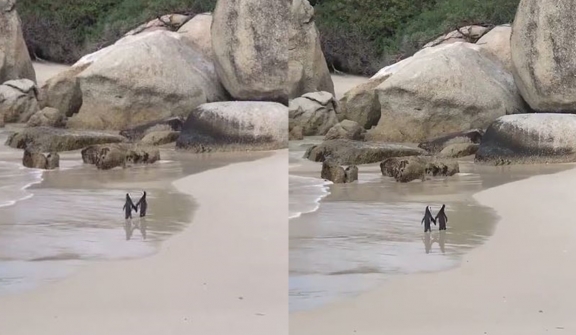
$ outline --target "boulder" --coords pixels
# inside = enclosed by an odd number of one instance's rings
[[[30,168],[44,169],[49,170],[55,169],[59,167],[59,155],[56,153],[49,153],[47,156],[43,153],[27,149],[25,149],[23,155],[23,166]]]
[[[181,117],[171,117],[165,119],[157,120],[149,122],[126,129],[122,130],[119,134],[125,137],[132,141],[138,141],[145,137],[148,133],[156,131],[181,131],[184,121]]]
[[[441,36],[430,42],[424,45],[423,48],[434,47],[440,45],[444,45],[453,43],[458,42],[469,42],[474,43],[489,31],[490,29],[487,27],[476,25],[472,25],[470,26],[465,26]]]
[[[159,17],[143,24],[127,32],[124,36],[128,36],[135,35],[145,32],[149,32],[157,30],[174,31],[178,30],[182,26],[190,19],[190,16],[181,14],[166,14]]]
[[[335,161],[330,159],[323,161],[321,173],[321,178],[332,181],[334,183],[349,183],[358,180],[358,168],[355,166],[350,166],[345,169],[341,166]]]
[[[303,157],[316,162],[321,162],[330,157],[340,164],[345,165],[354,165],[374,163],[390,157],[396,157],[418,155],[426,154],[424,150],[407,146],[394,144],[355,141],[339,139],[325,141],[321,144],[310,147]]]
[[[153,31],[132,36],[124,42],[115,44],[109,51],[100,55],[83,71],[77,76],[82,93],[82,105],[79,112],[70,118],[67,127],[81,129],[119,130],[134,124],[143,123],[173,116],[186,117],[194,107],[207,102],[224,100],[227,96],[217,79],[211,62],[198,51],[182,41],[182,36],[176,32],[162,31]]]
[[[25,128],[14,133],[9,136],[6,142],[7,145],[13,148],[23,149],[27,148],[34,149],[41,152],[55,152],[68,151],[80,149],[93,144],[112,143],[122,142],[126,139],[121,136],[101,132],[89,131],[75,131],[64,129],[45,127],[36,127],[32,128]]]
[[[464,143],[469,144],[469,143],[478,144],[480,143],[484,134],[484,131],[480,129],[474,129],[465,131],[456,132],[428,140],[419,144],[418,147],[424,149],[430,153],[435,154],[440,152],[446,147],[452,144],[460,143]]]
[[[294,127],[289,131],[289,140],[301,140],[304,138],[303,131],[303,127],[299,125],[298,125]]]
[[[50,107],[55,108],[63,112],[65,116],[70,117],[78,112],[82,105],[82,93],[77,76],[91,64],[83,64],[79,66],[74,66],[62,72],[47,80],[42,86],[39,91],[39,102],[40,108]]]
[[[576,114],[543,113],[541,114],[524,114],[503,116],[494,121],[488,128],[483,138],[475,157],[475,161],[492,164],[549,163],[576,162]]]
[[[286,0],[275,1],[257,0],[218,0],[214,9],[212,26],[218,28],[211,31],[214,56],[214,64],[219,77],[223,85],[235,100],[273,101],[288,105],[287,73],[289,53],[286,49],[288,44],[290,20],[290,1]]]
[[[576,69],[576,43],[574,43],[574,2],[570,0],[522,0],[518,8],[513,22],[510,42],[514,79],[522,96],[533,110],[541,112],[567,112],[572,113],[576,111],[576,77],[574,73]]]
[[[358,122],[347,120],[343,120],[343,121],[333,126],[327,133],[324,139],[326,140],[343,139],[355,140],[359,141],[363,141],[365,136],[366,130],[357,123]]]
[[[105,170],[111,169],[117,167],[126,167],[127,165],[138,164],[151,164],[161,159],[159,150],[155,148],[139,147],[135,147],[122,143],[111,143],[113,144],[92,145],[85,148],[81,151],[83,162],[87,164],[94,164],[98,169]]]
[[[58,153],[54,152],[50,153],[46,156],[46,169],[50,170],[52,169],[59,168],[59,163],[60,157]]]
[[[381,171],[384,176],[392,177],[399,182],[408,182],[419,179],[423,181],[432,177],[446,177],[451,176],[459,172],[459,166],[457,161],[436,158],[429,156],[412,156],[410,157],[394,157],[384,160],[380,165]]]
[[[332,127],[338,122],[336,116],[336,102],[331,94],[327,92],[306,93],[301,97],[291,100],[289,104],[289,131],[298,126],[302,127],[303,136],[325,135],[331,127]]]
[[[293,0],[291,8],[291,17],[290,22],[288,51],[289,55],[289,70],[288,74],[289,98],[295,98],[309,92],[325,91],[335,95],[334,86],[320,43],[319,32],[315,25],[314,14],[314,9],[307,0]]]
[[[506,70],[512,72],[513,68],[511,57],[510,39],[512,28],[510,25],[502,25],[494,27],[475,43],[481,47],[481,52],[494,58],[501,62]]]
[[[23,35],[20,19],[16,10],[16,0],[0,0],[0,84],[10,80],[24,79],[28,79],[35,83],[36,77]]]
[[[418,142],[432,137],[473,128],[485,128],[495,119],[503,115],[524,112],[524,105],[516,90],[511,74],[504,70],[502,65],[479,52],[480,46],[457,42],[451,44],[435,47],[436,51],[417,56],[409,63],[403,66],[376,88],[381,110],[381,116],[377,126],[368,132],[368,139],[395,142]]]
[[[213,59],[213,52],[211,38],[212,13],[201,13],[203,14],[198,14],[181,26],[178,31],[182,36],[182,40],[203,53],[206,58]]]
[[[233,101],[235,102],[221,102],[204,104],[196,108],[191,112],[183,126],[179,137],[176,143],[177,148],[190,150],[196,153],[218,151],[271,150],[287,148],[288,144],[288,108],[280,103],[268,102]]]
[[[37,100],[37,90],[34,82],[28,79],[20,79],[18,80],[11,80],[6,82],[0,86],[0,118],[6,123],[12,123],[16,122],[20,123],[27,122],[32,115],[39,111],[39,108]]]
[[[440,157],[457,158],[473,155],[478,151],[479,144],[471,143],[456,143],[446,146],[439,154]]]
[[[390,76],[389,75],[375,78],[357,86],[346,92],[343,97],[339,100],[339,108],[338,119],[341,121],[346,119],[358,122],[363,128],[368,129],[377,124],[380,118],[380,104],[375,89]]]
[[[66,118],[64,114],[57,109],[49,107],[45,107],[40,111],[36,112],[27,122],[27,127],[35,127],[44,126],[60,128],[61,127],[65,127],[66,123]]]
[[[176,131],[168,130],[162,130],[158,131],[152,131],[148,133],[144,136],[140,142],[145,145],[152,145],[154,146],[166,144],[174,142],[178,139],[180,132]]]

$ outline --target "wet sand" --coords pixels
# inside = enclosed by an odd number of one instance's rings
[[[134,260],[95,261],[72,276],[27,292],[0,297],[0,334],[7,334],[188,334],[192,333],[207,334],[287,334],[287,305],[286,288],[287,248],[285,219],[287,215],[286,151],[279,151],[257,160],[229,165],[189,176],[174,182],[175,189],[192,197],[199,207],[184,230],[161,244],[159,252],[148,257]],[[155,176],[149,175],[149,182],[154,183]],[[193,161],[199,157],[187,157]],[[32,314],[34,322],[29,322]]]

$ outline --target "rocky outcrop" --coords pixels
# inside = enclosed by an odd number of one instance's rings
[[[576,112],[576,77],[574,73],[576,66],[576,44],[574,40],[574,2],[570,0],[522,0],[518,8],[513,24],[510,42],[515,81],[522,96],[533,110],[543,112]]]
[[[455,143],[447,146],[439,153],[439,157],[458,158],[473,155],[478,151],[479,144],[469,143]]]
[[[321,174],[321,178],[332,181],[334,183],[350,183],[354,181],[358,180],[358,168],[353,165],[350,166],[345,169],[341,166],[334,160],[328,159],[323,162],[322,167]]]
[[[384,160],[380,165],[381,171],[384,176],[392,177],[399,182],[409,182],[415,180],[420,180],[424,181],[432,177],[446,177],[451,176],[459,172],[459,164],[455,161],[435,158],[430,156],[414,156],[410,157],[395,157]]]
[[[87,164],[94,164],[98,169],[105,170],[111,169],[117,167],[126,167],[135,164],[151,164],[161,159],[159,149],[154,148],[140,147],[136,147],[120,143],[113,143],[115,144],[92,145],[85,148],[81,151],[83,162]]]
[[[39,108],[37,100],[37,89],[35,83],[28,79],[20,79],[18,80],[11,80],[6,82],[0,86],[0,117],[4,123],[20,123],[27,122],[33,114],[39,111]]]
[[[452,133],[442,136],[428,140],[419,144],[418,147],[424,149],[430,153],[435,154],[440,152],[446,147],[452,144],[460,143],[464,143],[469,144],[469,143],[478,144],[480,143],[484,134],[484,131],[480,129],[473,129],[470,130]]]
[[[260,102],[237,101],[233,102],[222,102],[205,104],[196,108],[191,112],[183,126],[175,147],[185,149],[195,152],[262,150],[270,150],[287,148],[288,144],[288,108],[281,104],[273,102]]]
[[[377,125],[381,113],[379,101],[375,89],[390,76],[384,76],[371,79],[367,82],[359,85],[346,92],[339,102],[339,108],[338,119],[341,121],[345,119],[351,120],[359,123],[364,129],[369,129],[373,126]]]
[[[325,91],[335,95],[333,82],[321,47],[318,29],[316,28],[314,18],[314,9],[307,0],[292,0],[288,50],[289,56],[289,70],[288,74],[289,98],[295,98],[309,92]]]
[[[391,157],[396,157],[418,155],[425,154],[425,150],[402,145],[383,143],[365,142],[346,140],[330,140],[311,147],[305,153],[304,158],[318,162],[322,162],[329,158],[333,159],[340,164],[345,165],[353,165],[366,164],[378,162]]]
[[[326,140],[343,139],[363,141],[365,136],[366,130],[357,123],[358,122],[347,120],[343,120],[343,121],[333,126],[327,133],[324,139]]]
[[[472,128],[484,128],[501,115],[524,112],[523,102],[517,92],[511,75],[498,63],[480,53],[478,46],[457,42],[452,44],[436,47],[435,51],[426,53],[421,56],[415,56],[412,61],[403,66],[376,88],[381,110],[381,116],[377,126],[368,132],[368,139],[396,142],[419,142],[427,138]]]
[[[46,157],[46,155],[40,152],[33,151],[26,149],[24,151],[23,158],[22,162],[24,167],[50,170],[55,169],[59,167],[59,157],[58,153],[49,153]]]
[[[429,43],[425,44],[423,48],[434,47],[436,46],[449,44],[457,42],[464,42],[475,43],[479,39],[485,35],[490,29],[487,27],[476,25],[472,25],[470,26],[465,26],[439,37]]]
[[[55,152],[68,151],[80,149],[90,145],[106,143],[116,143],[124,141],[124,137],[101,132],[87,131],[74,131],[63,129],[47,127],[35,127],[33,128],[25,128],[14,133],[9,136],[5,144],[13,148],[34,150],[42,152]]]
[[[35,72],[24,39],[20,19],[16,10],[16,0],[0,0],[0,84],[10,80],[24,79],[28,79],[35,83],[36,79]]]
[[[156,131],[176,131],[178,132],[182,130],[184,119],[177,117],[171,117],[165,119],[157,120],[149,122],[126,129],[122,130],[119,134],[125,137],[132,141],[138,141],[144,138],[148,133]]]
[[[154,146],[166,144],[174,142],[178,139],[180,132],[176,131],[168,130],[160,130],[158,131],[153,131],[149,132],[144,136],[140,142],[141,144]]]
[[[286,0],[275,1],[253,0],[236,1],[232,0],[218,0],[214,11],[212,26],[219,28],[211,30],[215,69],[221,82],[234,99],[239,100],[266,101],[273,101],[288,105],[288,98],[287,79],[289,54],[286,50],[289,38],[290,14],[290,1]]]
[[[337,123],[336,112],[336,102],[331,94],[327,92],[316,92],[305,94],[301,97],[291,100],[289,104],[289,128],[290,132],[296,125],[301,127],[304,136],[325,135],[331,127]]]
[[[301,140],[304,138],[302,126],[298,125],[294,127],[289,131],[289,140]]]
[[[513,68],[511,57],[510,37],[513,28],[509,25],[501,25],[494,27],[475,43],[481,47],[480,51],[496,59],[501,62],[506,70],[512,72]]]
[[[475,157],[476,161],[495,165],[506,164],[576,162],[576,115],[570,114],[521,114],[504,116],[494,121],[486,131]]]
[[[80,84],[76,76],[79,74],[89,66],[89,64],[85,64],[78,66],[74,66],[66,70],[47,80],[42,86],[39,91],[39,104],[41,108],[50,107],[57,109],[64,113],[65,116],[70,117],[78,112],[82,105],[82,92],[80,88]]]
[[[175,31],[182,27],[190,18],[190,16],[181,14],[166,14],[143,24],[127,32],[124,36],[128,36],[135,35],[145,32],[149,32],[157,30],[171,31]]]
[[[211,62],[198,51],[183,42],[180,33],[165,31],[152,31],[125,38],[124,43],[119,41],[106,52],[96,56],[89,66],[77,76],[82,94],[82,105],[79,112],[69,119],[68,128],[85,129],[118,130],[137,124],[174,116],[186,117],[192,108],[207,102],[224,100],[227,96],[217,79]]]
[[[66,119],[65,114],[54,108],[46,107],[41,110],[37,112],[29,119],[27,123],[27,127],[36,127],[43,126],[60,128],[65,127],[66,123]]]
[[[189,44],[203,53],[206,58],[213,59],[213,52],[211,38],[212,13],[203,13],[195,16],[179,28],[178,31],[182,36],[183,41]]]

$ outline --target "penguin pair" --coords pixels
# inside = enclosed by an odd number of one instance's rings
[[[123,208],[125,212],[125,219],[131,219],[132,217],[132,210],[136,211],[137,213],[139,209],[140,211],[140,217],[142,217],[146,216],[147,207],[146,192],[147,191],[143,191],[143,195],[136,204],[133,203],[131,198],[127,192],[126,197],[125,204]]]
[[[430,211],[429,206],[426,207],[425,214],[420,224],[424,223],[424,232],[432,231],[431,230],[431,222],[435,224],[436,226],[436,222],[438,219],[439,225],[439,230],[446,230],[446,224],[448,221],[447,215],[445,213],[445,205],[443,204],[439,212],[437,213],[436,217],[433,217],[432,213]]]

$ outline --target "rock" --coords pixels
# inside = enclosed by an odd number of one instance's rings
[[[16,10],[16,0],[0,0],[0,84],[10,80],[24,79],[28,79],[35,83],[36,77],[23,35],[20,19]]]
[[[117,167],[126,167],[127,165],[138,164],[151,164],[161,159],[159,149],[154,148],[138,147],[134,147],[121,143],[114,143],[112,144],[92,145],[85,148],[81,151],[83,162],[87,164],[94,164],[98,169],[105,170],[111,169]]]
[[[235,102],[223,102],[204,104],[196,108],[191,112],[183,126],[175,147],[181,149],[186,149],[196,152],[260,150],[273,150],[288,147],[288,128],[287,107],[278,103],[270,102],[233,101]]]
[[[50,107],[46,107],[32,115],[27,123],[27,127],[37,127],[41,126],[56,127],[65,127],[66,123],[66,118],[64,114],[58,110]]]
[[[161,131],[154,131],[147,133],[141,141],[142,144],[155,146],[160,145],[166,144],[174,142],[178,139],[180,132],[176,131],[166,130]]]
[[[464,143],[468,144],[470,143],[479,144],[481,141],[484,134],[484,131],[480,129],[473,129],[471,130],[457,132],[449,134],[439,137],[428,140],[419,144],[418,147],[423,149],[433,154],[439,153],[446,147],[452,144],[460,143]]]
[[[184,121],[181,117],[171,117],[165,119],[157,120],[149,122],[130,128],[122,130],[119,134],[125,137],[132,141],[138,141],[144,138],[148,133],[156,131],[181,131]]]
[[[159,149],[155,148],[136,147],[128,150],[126,156],[126,162],[129,164],[151,164],[156,162],[160,160],[160,153]]]
[[[507,71],[512,72],[513,68],[511,57],[510,38],[512,29],[510,25],[501,25],[495,27],[492,29],[475,43],[481,47],[480,51],[485,54],[493,57],[502,63]]]
[[[149,32],[157,30],[174,31],[178,30],[182,26],[191,18],[187,15],[177,14],[167,14],[159,17],[141,25],[127,32],[124,36],[136,35],[145,32]]]
[[[120,130],[132,124],[143,123],[173,116],[186,117],[194,107],[207,102],[224,100],[227,95],[219,83],[210,60],[206,59],[202,54],[182,41],[182,36],[176,32],[162,31],[153,31],[132,36],[124,42],[115,44],[112,49],[101,55],[77,76],[82,92],[82,105],[79,112],[69,119],[67,126],[71,128],[82,129]]]
[[[326,140],[343,139],[355,140],[359,141],[363,141],[366,132],[364,128],[360,126],[357,122],[348,120],[343,120],[343,121],[333,126],[327,133],[324,139]]]
[[[50,153],[46,156],[46,163],[47,161],[46,169],[52,170],[51,169],[59,168],[59,163],[60,157],[58,153],[54,152]]]
[[[291,100],[289,104],[289,130],[291,130],[296,126],[302,126],[303,136],[325,135],[331,127],[338,123],[335,112],[336,106],[336,102],[331,94],[327,92],[317,92],[313,93],[308,93],[299,98]]]
[[[20,123],[27,122],[31,116],[39,110],[37,99],[37,90],[34,82],[28,79],[22,79],[18,80],[11,80],[6,82],[0,86],[0,118],[6,123],[12,123],[16,122]]]
[[[289,140],[303,140],[304,137],[303,132],[303,127],[299,125],[297,125],[290,130],[289,135]]]
[[[322,162],[327,158],[332,158],[340,164],[345,165],[354,165],[374,163],[392,157],[419,155],[425,154],[425,150],[401,145],[384,143],[364,142],[338,139],[340,140],[329,140],[317,145],[310,147],[305,153],[304,158],[318,162]]]
[[[213,52],[211,38],[212,13],[201,13],[203,14],[198,14],[181,26],[178,31],[182,36],[183,41],[189,44],[203,53],[206,58],[213,59]]]
[[[409,157],[394,157],[384,160],[380,165],[381,171],[383,175],[395,178],[396,181],[401,182],[408,182],[419,179],[423,181],[431,177],[446,177],[451,176],[459,172],[459,164],[455,161],[443,160],[429,156],[413,156]]]
[[[31,151],[26,149],[24,151],[23,158],[22,162],[25,167],[29,168],[46,169],[47,165],[47,160],[45,155],[40,152]]]
[[[358,180],[358,168],[355,166],[350,166],[345,169],[339,165],[335,160],[328,159],[323,162],[322,167],[321,174],[321,178],[332,181],[334,183],[349,183]]]
[[[50,107],[55,108],[63,112],[65,116],[70,117],[78,112],[82,105],[82,92],[80,88],[80,84],[76,76],[86,69],[90,64],[84,64],[79,66],[74,66],[66,70],[47,80],[43,85],[39,91],[39,102],[40,108]]]
[[[518,8],[513,22],[510,42],[514,79],[522,96],[533,110],[541,112],[568,112],[572,113],[576,111],[576,77],[574,73],[576,66],[576,45],[573,32],[574,20],[574,2],[570,0],[522,0]]]
[[[80,149],[93,144],[112,143],[116,143],[124,141],[124,137],[101,132],[89,131],[75,131],[64,129],[45,127],[35,127],[33,128],[25,128],[14,133],[7,138],[6,145],[11,147],[21,149],[27,148],[34,149],[41,152],[55,152],[68,151]]]
[[[473,155],[478,151],[479,144],[469,143],[455,143],[447,146],[440,152],[439,156],[441,157],[456,158],[468,156]]]
[[[325,91],[335,96],[334,85],[327,64],[322,51],[318,30],[315,25],[314,16],[314,9],[307,0],[292,0],[289,38],[289,70],[288,74],[289,98],[295,98],[309,92]]]
[[[234,99],[239,100],[266,101],[273,101],[288,105],[287,75],[289,53],[286,49],[288,44],[290,20],[290,2],[286,0],[277,1],[255,0],[218,0],[214,11],[212,26],[220,29],[213,29],[211,33],[215,67],[221,82]]]
[[[498,63],[478,52],[481,47],[458,42],[447,45],[435,47],[436,51],[417,56],[412,61],[401,68],[376,88],[381,108],[381,116],[377,126],[368,131],[368,139],[395,142],[418,142],[432,137],[473,128],[484,128],[501,115],[524,112],[524,105],[516,90],[512,76]]]
[[[346,119],[358,122],[364,129],[369,129],[373,126],[377,125],[381,115],[380,104],[375,89],[390,76],[389,75],[371,79],[367,82],[359,85],[346,92],[339,102],[339,110],[338,119],[341,121]]]
[[[483,138],[475,157],[475,161],[492,164],[549,163],[576,162],[576,115],[568,114],[543,114],[524,114],[503,116],[494,121],[488,128]]]
[[[488,28],[483,26],[474,25],[462,27],[457,30],[452,31],[426,44],[425,44],[423,48],[434,47],[440,45],[444,45],[453,43],[458,42],[469,42],[474,43],[490,30]]]

